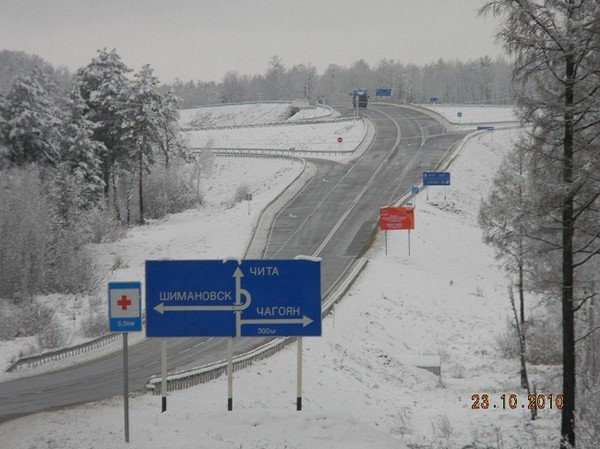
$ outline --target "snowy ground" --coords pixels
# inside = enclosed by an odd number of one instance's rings
[[[419,106],[421,106],[439,113],[452,123],[459,124],[507,122],[511,121],[518,122],[518,118],[516,117],[514,107],[510,106],[492,106],[488,105],[474,106],[456,106],[436,105],[424,104]],[[462,117],[458,118],[457,112],[462,112]]]
[[[346,121],[330,123],[283,125],[247,128],[199,130],[189,131],[185,134],[192,148],[203,148],[210,144],[213,148],[231,148],[272,149],[287,150],[294,147],[296,151],[316,151],[331,152],[342,151],[346,152],[353,151],[362,140],[366,132],[366,128],[363,120],[355,121],[351,119]],[[337,141],[338,137],[342,137],[343,141],[341,143]]]
[[[534,438],[544,447],[557,446],[558,412],[545,410],[534,424],[527,420],[526,409],[501,410],[500,394],[517,393],[522,404],[526,394],[518,387],[518,361],[501,359],[494,347],[494,336],[503,332],[509,309],[505,293],[507,281],[493,257],[492,249],[483,244],[476,220],[478,203],[516,132],[508,131],[483,134],[470,141],[452,167],[453,184],[444,200],[444,189],[431,190],[428,205],[423,191],[416,199],[416,229],[411,233],[412,255],[407,257],[406,233],[397,230],[388,236],[388,256],[384,254],[382,233],[368,253],[369,266],[331,316],[324,321],[322,338],[304,338],[304,411],[295,412],[295,347],[290,347],[235,374],[234,392],[235,412],[226,412],[226,378],[170,394],[168,413],[160,414],[160,398],[141,394],[131,400],[131,448],[308,448],[313,449],[352,448],[461,448],[473,442],[481,447],[522,447]],[[127,447],[122,441],[122,398],[116,397],[110,400],[23,418],[0,425],[3,446],[13,448],[50,447],[63,448],[100,447],[106,448]],[[440,355],[442,362],[442,379],[426,371],[402,364],[402,360],[421,355]],[[472,410],[471,395],[488,393],[495,408]],[[540,393],[560,393],[554,386],[541,382],[542,368],[533,367],[531,375],[544,388]],[[243,218],[243,205],[236,208],[222,216],[224,222]],[[221,240],[210,243],[220,255],[237,246]],[[165,248],[174,243],[167,239],[156,243]],[[151,236],[141,233],[137,240],[144,243]]]

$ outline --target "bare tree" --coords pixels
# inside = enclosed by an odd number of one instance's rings
[[[600,253],[600,231],[598,223],[598,198],[600,194],[600,180],[597,175],[599,166],[599,134],[598,95],[600,91],[599,38],[600,3],[596,0],[489,0],[481,12],[491,12],[505,17],[505,24],[499,35],[509,52],[515,56],[516,64],[513,77],[521,86],[519,101],[522,117],[533,124],[524,143],[528,145],[534,166],[530,178],[533,188],[531,192],[537,202],[537,209],[531,214],[538,227],[528,238],[538,242],[548,253],[561,254],[558,278],[560,282],[558,295],[562,305],[563,350],[563,384],[564,404],[561,423],[561,447],[575,446],[575,395],[576,389],[575,314],[591,296],[579,296],[586,281],[578,276],[583,265],[588,263]]]

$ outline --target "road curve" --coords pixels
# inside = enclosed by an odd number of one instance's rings
[[[376,127],[374,143],[361,156],[351,163],[345,164],[313,159],[318,171],[301,193],[288,203],[274,221],[263,258],[292,258],[299,254],[309,255],[314,254],[322,257],[322,287],[324,292],[334,285],[348,266],[368,248],[376,232],[379,208],[390,203],[421,180],[423,171],[433,169],[455,141],[463,137],[464,133],[446,133],[438,122],[424,114],[393,105],[377,104],[364,111]],[[8,382],[0,383],[0,422],[40,411],[111,397],[122,392],[122,357],[120,352],[57,371]],[[226,352],[226,338],[181,338],[168,340],[169,370],[181,370],[224,359]],[[148,339],[129,348],[130,390],[142,390],[150,376],[159,372],[160,340]],[[264,341],[255,338],[240,338],[235,341],[234,352],[242,352]],[[350,114],[351,109],[340,106],[340,111]]]

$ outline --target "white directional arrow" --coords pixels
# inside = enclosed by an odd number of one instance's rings
[[[302,319],[255,319],[241,320],[241,325],[248,324],[255,324],[259,325],[274,324],[301,324],[305,327],[314,321],[305,315]]]
[[[154,310],[161,314],[164,314],[164,312],[171,311],[179,312],[184,311],[241,311],[246,309],[250,304],[248,300],[246,303],[242,304],[229,305],[217,306],[202,306],[198,305],[180,306],[167,306],[162,302],[155,306]]]

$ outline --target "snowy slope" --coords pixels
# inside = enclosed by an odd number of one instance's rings
[[[281,122],[286,120],[291,114],[291,103],[250,103],[248,104],[238,104],[211,106],[181,110],[180,113],[180,125],[185,128],[207,128],[215,126],[239,126],[256,125]]]
[[[282,149],[287,150],[293,147],[297,151],[307,150],[312,151],[353,151],[362,140],[366,131],[364,121],[360,120],[356,121],[350,119],[345,121],[330,123],[326,122],[317,124],[300,124],[251,128],[197,130],[184,132],[192,148],[202,148],[208,145],[216,148]],[[337,137],[342,137],[343,142],[338,143]]]
[[[456,106],[436,105],[424,104],[419,106],[432,110],[440,114],[453,123],[469,124],[486,122],[490,123],[503,122],[519,122],[513,106],[496,106],[484,105],[478,106],[460,105]],[[462,113],[462,117],[457,116],[458,111]]]
[[[542,447],[557,446],[557,422],[557,411],[544,410],[539,421],[528,422],[525,410],[471,410],[471,394],[487,392],[498,405],[500,393],[517,393],[523,398],[519,385],[517,360],[502,360],[494,348],[493,336],[503,331],[509,310],[505,292],[507,281],[488,247],[483,244],[476,222],[477,205],[504,153],[509,149],[515,132],[488,133],[470,141],[452,168],[452,185],[445,200],[443,188],[430,191],[430,204],[426,204],[424,192],[416,198],[416,228],[412,235],[412,256],[406,256],[406,232],[389,233],[389,256],[384,254],[382,233],[367,255],[371,263],[323,327],[323,338],[304,338],[304,411],[295,412],[295,347],[290,347],[235,374],[234,390],[235,412],[226,412],[226,379],[222,377],[213,382],[170,394],[168,413],[160,414],[160,398],[144,394],[131,400],[132,442],[128,448],[309,448],[314,449],[427,447],[459,448],[471,443],[482,447],[514,447],[535,437]],[[122,398],[23,418],[0,425],[4,445],[11,448],[48,447],[74,448],[87,447],[122,448]],[[421,355],[436,355],[442,358],[442,378],[402,363],[405,359]],[[560,393],[549,385],[544,393]],[[532,369],[534,381],[540,374]],[[214,248],[228,244],[221,240]]]
[[[338,117],[340,115],[337,111],[321,106],[314,106],[306,109],[302,109],[296,113],[287,120],[289,122],[293,122],[305,120],[326,119],[330,119]]]

